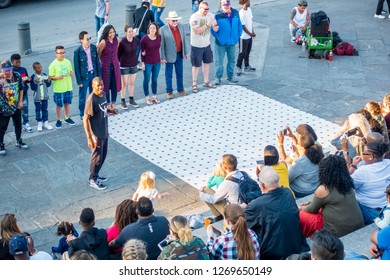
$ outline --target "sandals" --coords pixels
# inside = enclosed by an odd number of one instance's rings
[[[198,88],[196,82],[193,82],[192,88],[192,92],[194,93],[198,93]]]
[[[153,97],[152,100],[154,103],[159,104],[161,103],[159,99],[157,97]]]
[[[204,82],[203,85],[204,87],[211,88],[216,88],[216,85],[215,85],[209,81],[210,82]]]
[[[147,98],[146,96],[146,104],[148,105],[152,105],[153,103],[148,96]]]

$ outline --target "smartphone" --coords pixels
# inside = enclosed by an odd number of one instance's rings
[[[166,238],[159,243],[158,242],[158,247],[159,247],[162,252],[163,250],[163,248],[167,246],[169,244],[169,240],[170,240],[168,236],[167,238]]]
[[[256,163],[259,164],[264,164],[264,160],[256,160]]]
[[[346,136],[349,137],[357,134],[358,130],[358,128],[354,128],[349,130],[345,133]]]
[[[212,226],[213,232],[217,237],[221,235],[221,231],[218,229]]]
[[[287,129],[283,129],[282,132],[283,135],[287,135],[288,133]]]

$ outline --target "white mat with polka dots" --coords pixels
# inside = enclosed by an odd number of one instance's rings
[[[238,168],[248,171],[250,175],[254,175],[256,160],[262,158],[262,151],[266,145],[277,145],[276,133],[287,124],[293,129],[300,123],[308,123],[314,128],[323,147],[327,148],[331,139],[339,129],[338,125],[286,105],[240,86],[226,85],[217,88],[203,91],[184,97],[179,97],[159,104],[128,111],[110,118],[109,128],[111,137],[120,143],[156,165],[166,170],[196,188],[204,186],[212,172],[214,164],[226,153],[234,154],[238,159]],[[286,145],[288,151],[289,143],[287,138]]]

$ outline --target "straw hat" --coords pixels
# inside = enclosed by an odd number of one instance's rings
[[[165,19],[170,20],[178,20],[182,19],[182,17],[178,17],[177,13],[175,12],[177,11],[171,11],[168,13],[168,17]]]

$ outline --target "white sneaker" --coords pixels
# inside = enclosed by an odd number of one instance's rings
[[[43,125],[42,122],[38,122],[37,127],[37,131],[39,132],[43,131],[42,130]]]
[[[374,17],[380,19],[385,19],[385,16],[381,15],[376,15],[375,13]]]
[[[48,123],[50,122],[46,121],[43,123],[43,127],[48,130],[53,130],[53,127]]]
[[[98,190],[105,190],[106,188],[103,184],[96,181],[92,179],[89,180],[89,185],[90,187],[95,189]]]
[[[23,125],[23,128],[26,132],[31,133],[33,132],[33,130],[30,126],[29,123],[25,123],[27,124]]]

